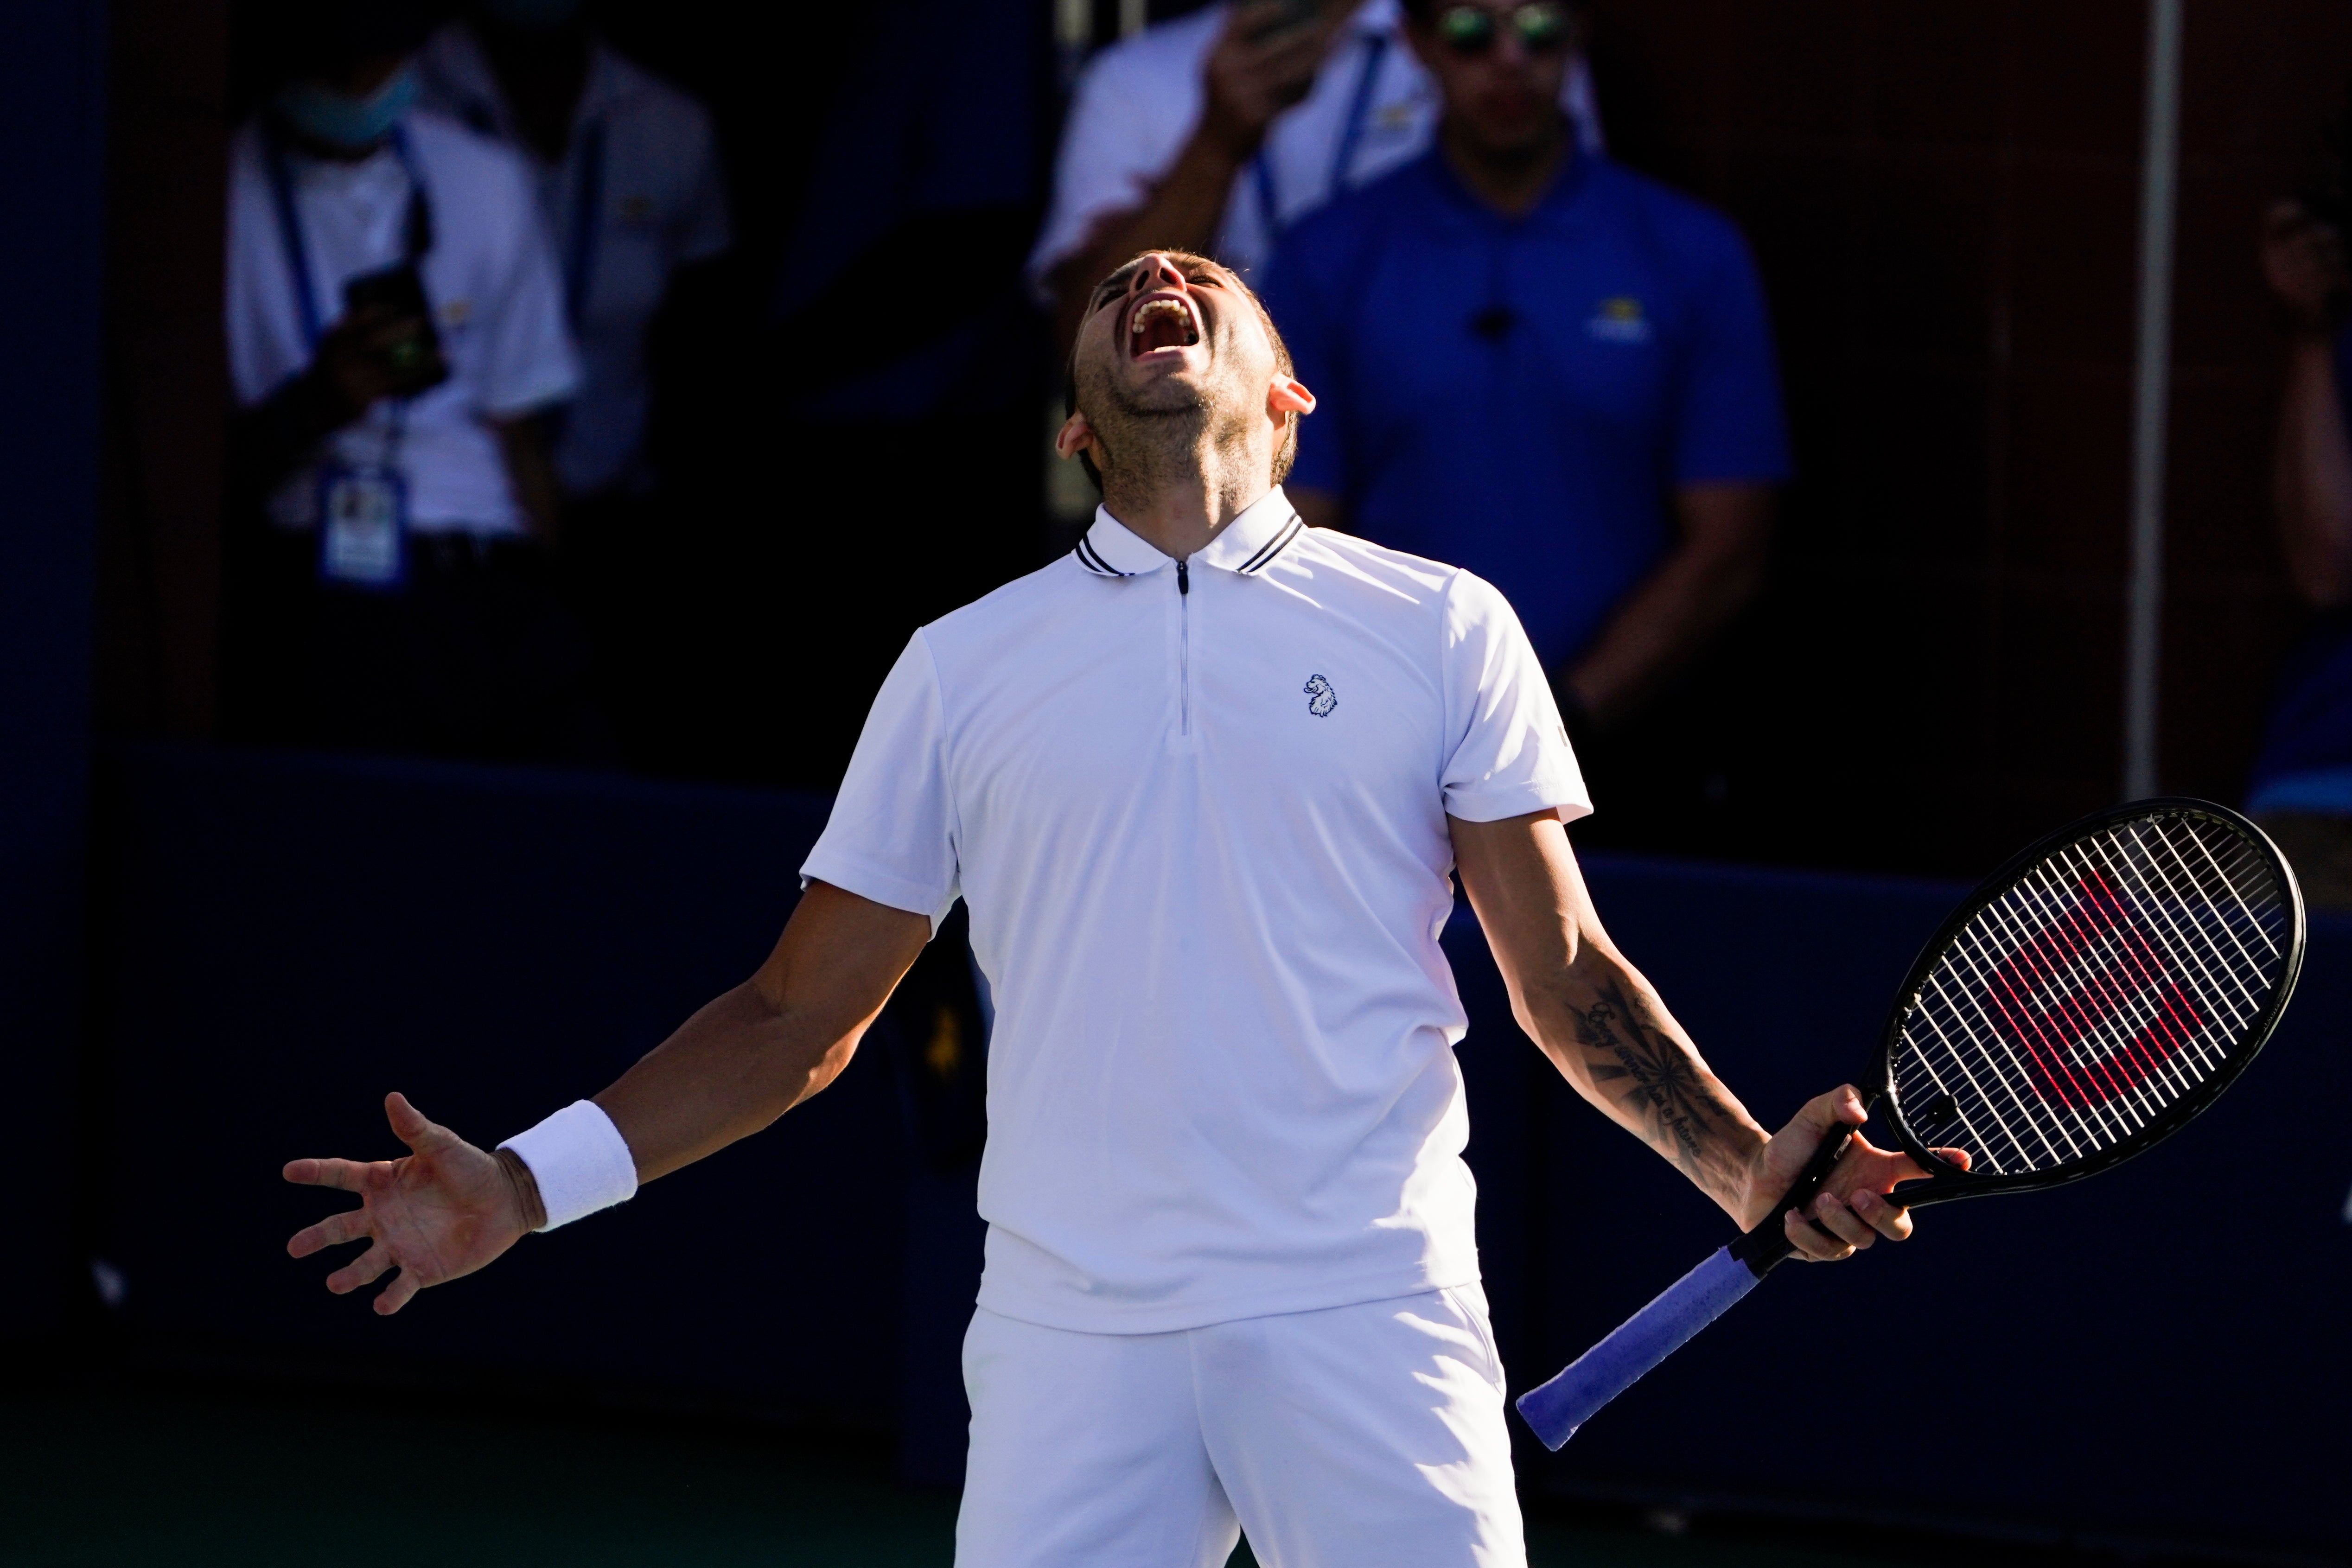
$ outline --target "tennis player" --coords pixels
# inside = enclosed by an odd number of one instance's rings
[[[1911,1226],[1880,1194],[1920,1171],[1858,1140],[1810,1214],[1769,1212],[1830,1127],[1864,1119],[1851,1087],[1821,1095],[1773,1136],[1742,1108],[1600,926],[1561,825],[1591,808],[1541,668],[1507,602],[1472,574],[1302,524],[1278,488],[1312,399],[1255,297],[1229,271],[1198,256],[1155,252],[1118,268],[1090,297],[1074,358],[1074,407],[1057,444],[1098,472],[1106,502],[1073,554],[921,629],[878,693],[827,828],[803,868],[806,889],[770,960],[604,1090],[487,1152],[390,1096],[391,1128],[413,1152],[396,1161],[296,1160],[287,1179],[358,1193],[364,1202],[292,1237],[293,1256],[364,1238],[373,1244],[326,1282],[347,1293],[394,1269],[380,1313],[762,1128],[831,1081],[957,897],[996,1004],[980,1208],[990,1223],[984,1278],[963,1356],[973,1423],[957,1558],[962,1568],[1215,1568],[1244,1528],[1268,1568],[1424,1568],[1524,1563],[1499,1366],[1478,1281],[1463,1083],[1453,1053],[1465,1019],[1438,941],[1459,876],[1494,949],[1520,1024],[1581,1095],[1668,1158],[1744,1227],[1783,1224],[1801,1257],[1831,1260]]]

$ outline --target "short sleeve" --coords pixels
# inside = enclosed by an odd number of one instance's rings
[[[1750,254],[1737,231],[1720,218],[1710,264],[1696,280],[1693,291],[1694,333],[1688,350],[1674,439],[1674,481],[1781,481],[1791,473],[1773,344],[1762,287]]]
[[[1441,777],[1445,811],[1465,821],[1487,822],[1557,808],[1564,822],[1590,814],[1591,804],[1542,667],[1516,615],[1498,590],[1468,572],[1457,573],[1446,591],[1443,664],[1449,751]]]
[[[926,639],[919,631],[891,669],[872,706],[824,831],[802,868],[803,881],[822,880],[878,903],[928,917],[935,929],[960,896],[956,816],[944,770],[942,708],[937,674]]]
[[[501,238],[509,253],[500,258],[500,282],[480,329],[486,340],[479,394],[484,411],[495,418],[515,417],[570,398],[578,391],[582,373],[564,321],[561,282],[555,257],[517,157],[497,148],[504,165],[499,183],[511,187],[496,193],[499,208],[510,216]]]
[[[1312,276],[1308,258],[1295,241],[1279,247],[1266,266],[1261,298],[1292,356],[1295,378],[1318,398],[1318,408],[1302,421],[1296,460],[1285,484],[1341,497],[1348,495],[1347,387],[1341,383],[1330,290]]]

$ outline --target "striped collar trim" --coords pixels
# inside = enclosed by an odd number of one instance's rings
[[[1287,547],[1306,527],[1303,518],[1293,510],[1275,536],[1264,543],[1247,559],[1233,569],[1242,574],[1254,574],[1262,571]]]
[[[1305,529],[1304,521],[1277,486],[1238,516],[1193,558],[1200,563],[1244,574],[1262,574]],[[1124,577],[1153,573],[1169,564],[1171,559],[1118,521],[1106,509],[1098,508],[1094,522],[1074,546],[1073,553],[1090,573],[1103,577]]]
[[[1074,547],[1074,552],[1082,564],[1091,573],[1104,577],[1120,577],[1138,574],[1134,572],[1121,571],[1109,565],[1097,551],[1090,542],[1100,521],[1098,518],[1097,523],[1078,539]]]

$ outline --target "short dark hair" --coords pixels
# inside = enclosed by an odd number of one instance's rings
[[[1295,374],[1295,363],[1284,339],[1262,300],[1240,275],[1213,258],[1192,252],[1164,249],[1139,253],[1105,275],[1087,291],[1089,300],[1115,278],[1139,264],[1147,255],[1165,255],[1181,262],[1212,266],[1225,273],[1254,309],[1273,346],[1278,372],[1287,378]],[[1065,365],[1065,417],[1076,413],[1077,393],[1076,374],[1076,347],[1075,342]],[[1297,428],[1294,420],[1291,441],[1276,456],[1274,479],[1278,485],[1286,477],[1296,456]],[[1101,476],[1089,453],[1082,451],[1077,456],[1083,468],[1099,493],[1102,488]]]

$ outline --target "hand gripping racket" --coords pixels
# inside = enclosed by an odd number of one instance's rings
[[[2305,942],[2303,900],[2290,868],[2260,828],[2231,810],[2192,799],[2153,799],[2095,814],[2030,847],[1979,886],[1927,944],[1901,988],[1875,1061],[1860,1083],[1866,1109],[1883,1114],[1903,1151],[1931,1175],[1895,1194],[1905,1206],[2053,1186],[2093,1175],[2145,1151],[2205,1110],[2252,1058],[2278,1024],[2297,976]],[[1842,1127],[1829,1136],[1790,1190],[1755,1230],[1714,1254],[1557,1376],[1519,1398],[1517,1407],[1547,1447],[1557,1450],[1592,1415],[1731,1306],[1792,1250],[1780,1216],[1811,1201],[1852,1135]],[[1931,1152],[1933,1147],[1959,1147],[1972,1161],[1966,1172]]]

